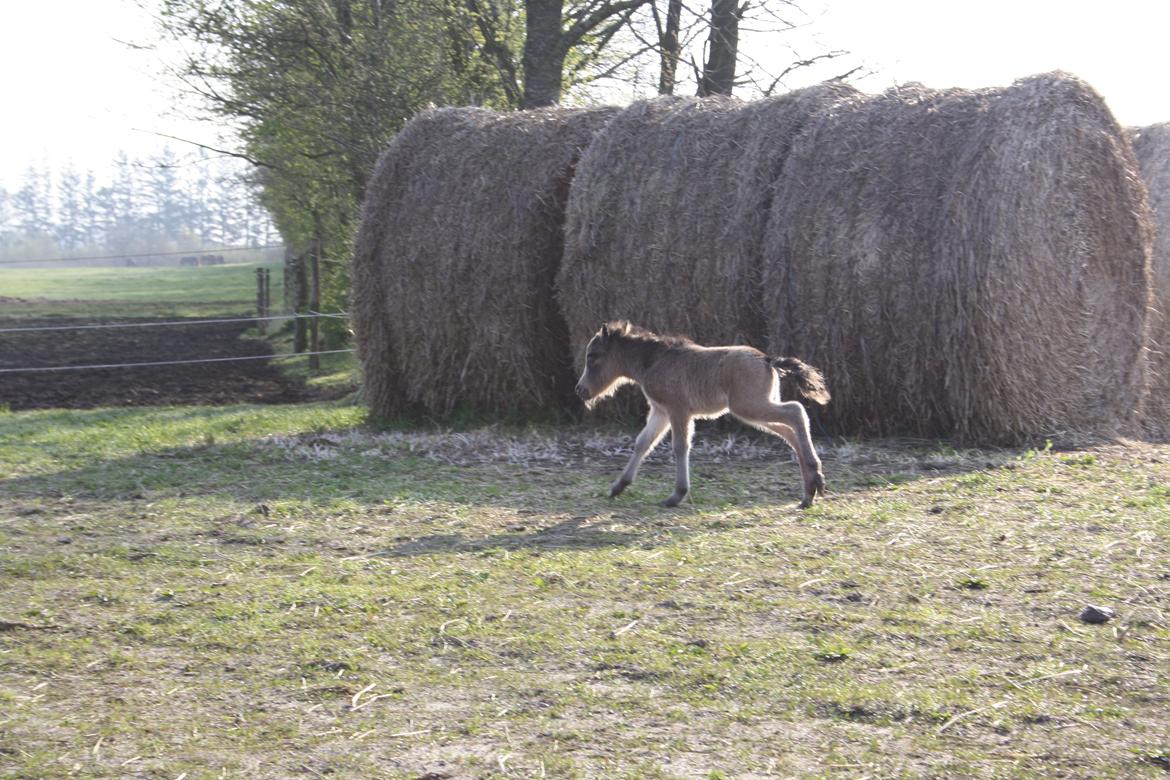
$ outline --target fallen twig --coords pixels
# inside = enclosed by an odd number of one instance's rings
[[[990,705],[972,710],[956,715],[940,726],[936,733],[941,733],[957,722],[970,716],[992,709],[997,709],[1007,704],[1009,700],[1005,699]]]
[[[20,629],[31,630],[54,630],[60,627],[52,624],[39,625],[16,621],[0,620],[0,632],[8,631],[12,631]]]

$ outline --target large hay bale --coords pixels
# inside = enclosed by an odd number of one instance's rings
[[[567,213],[565,257],[557,285],[578,360],[581,348],[603,320],[626,319],[660,333],[681,333],[705,344],[760,343],[764,333],[758,290],[761,242],[771,200],[773,183],[794,138],[809,115],[856,90],[842,84],[827,84],[748,104],[731,98],[659,98],[635,103],[616,116],[594,139],[582,157],[572,185]]]
[[[354,322],[367,385],[367,403],[375,414],[388,415],[415,403],[432,413],[446,414],[458,405],[495,411],[553,406],[571,396],[573,380],[566,329],[555,304],[553,289],[563,247],[563,213],[570,177],[582,149],[615,109],[555,109],[508,113],[463,107],[425,112],[406,126],[382,155],[368,191],[354,261]]]
[[[1155,234],[1152,256],[1152,302],[1149,327],[1150,339],[1150,366],[1149,389],[1144,406],[1144,422],[1148,432],[1161,438],[1170,436],[1170,122],[1131,130],[1131,138],[1143,179],[1146,183],[1155,224]]]
[[[844,100],[813,118],[793,145],[777,185],[765,246],[764,293],[771,352],[794,354],[822,368],[832,390],[831,420],[839,431],[874,434],[953,435],[970,442],[1010,442],[1038,435],[1115,432],[1133,418],[1142,394],[1150,235],[1147,204],[1128,142],[1099,96],[1083,82],[1062,73],[1030,77],[1003,89],[936,91],[913,85]]]

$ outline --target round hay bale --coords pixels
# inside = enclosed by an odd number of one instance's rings
[[[763,292],[771,352],[795,355],[822,368],[834,395],[828,422],[841,432],[883,435],[953,436],[972,443],[1009,443],[1039,435],[1112,434],[1134,419],[1143,387],[1150,228],[1144,193],[1127,140],[1099,96],[1084,83],[1063,73],[1024,78],[1006,89],[930,90],[914,84],[841,101],[812,119],[794,144],[778,183],[766,235]]]
[[[351,268],[351,319],[358,355],[363,371],[363,394],[367,405],[375,417],[389,418],[402,410],[405,396],[400,381],[401,368],[393,351],[390,311],[383,281],[383,243],[387,236],[388,216],[404,196],[403,186],[415,173],[415,165],[434,154],[433,147],[445,139],[441,131],[454,118],[437,111],[424,113],[402,128],[380,157],[367,187]]]
[[[510,113],[464,108],[428,111],[408,124],[383,154],[368,191],[354,263],[354,321],[369,391],[367,401],[375,414],[393,414],[405,404],[417,404],[433,414],[447,414],[457,407],[497,411],[550,407],[571,397],[574,380],[565,325],[555,305],[553,288],[562,253],[564,205],[572,172],[582,149],[616,109],[553,109]]]
[[[1131,138],[1143,179],[1147,187],[1155,225],[1151,268],[1152,302],[1149,316],[1150,350],[1150,367],[1149,388],[1143,411],[1144,424],[1149,433],[1160,438],[1170,437],[1170,122],[1130,130]]]
[[[764,331],[757,286],[761,243],[772,195],[772,185],[794,137],[810,114],[856,90],[842,84],[826,84],[747,104],[732,98],[659,98],[635,103],[616,116],[594,139],[582,157],[571,188],[567,212],[565,257],[557,283],[576,357],[603,320],[626,319],[659,333],[679,333],[705,344],[761,343]]]

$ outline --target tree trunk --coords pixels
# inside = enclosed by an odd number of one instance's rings
[[[660,35],[660,79],[658,93],[664,95],[673,94],[676,81],[678,60],[680,56],[679,36],[681,20],[682,0],[668,0],[666,22],[665,26]]]
[[[522,108],[534,108],[555,105],[560,101],[565,55],[562,21],[563,0],[526,0],[526,37],[523,56],[524,86]]]
[[[708,57],[699,86],[698,95],[702,96],[718,94],[731,95],[734,85],[738,40],[738,27],[741,14],[741,10],[738,5],[739,0],[712,0],[710,33],[708,39]]]

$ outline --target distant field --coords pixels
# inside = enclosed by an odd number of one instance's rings
[[[283,305],[283,276],[281,263],[251,263],[202,267],[130,268],[94,267],[37,269],[0,267],[0,314],[7,316],[209,316],[254,313],[256,303],[256,267],[269,267],[272,300],[275,308]]]
[[[692,499],[675,511],[658,508],[674,473],[664,447],[651,456],[641,480],[616,502],[603,498],[633,435],[584,428],[370,431],[359,407],[329,403],[282,407],[226,406],[0,414],[0,739],[0,775],[11,777],[292,778],[992,778],[1165,778],[1170,764],[1170,684],[1170,448],[1136,443],[1065,452],[958,450],[930,443],[821,441],[830,496],[808,512],[798,511],[798,470],[778,443],[698,433]],[[1077,616],[1088,602],[1116,608],[1113,622],[1087,626]]]

